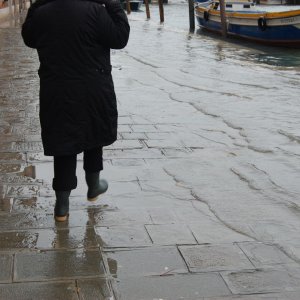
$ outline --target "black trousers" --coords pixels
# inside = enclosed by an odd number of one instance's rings
[[[54,156],[54,175],[53,182],[52,186],[55,191],[68,191],[76,188],[77,186],[76,168],[77,162],[77,154],[72,155],[64,156]],[[96,148],[84,151],[83,156],[83,167],[85,171],[89,173],[100,172],[103,168],[102,147]]]

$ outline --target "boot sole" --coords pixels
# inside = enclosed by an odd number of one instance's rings
[[[69,215],[68,214],[64,216],[57,216],[53,217],[55,218],[55,221],[60,222],[64,222],[68,219]]]
[[[93,202],[97,200],[101,194],[104,194],[105,192],[101,193],[100,194],[96,196],[91,198],[87,197],[87,199],[89,202]]]
[[[100,195],[104,194],[107,190],[107,188],[105,191],[101,193],[94,197],[87,197],[87,199],[89,202],[93,202],[97,200]]]
[[[97,196],[92,198],[87,198],[87,199],[89,202],[93,202],[97,200],[100,195]]]

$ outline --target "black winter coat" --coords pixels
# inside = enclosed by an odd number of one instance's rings
[[[118,0],[96,0],[92,1],[84,0],[38,0],[29,10],[22,28],[22,34],[25,44],[29,47],[37,49],[40,62],[39,74],[40,78],[40,118],[44,151],[45,155],[56,156],[75,154],[88,149],[109,145],[117,139],[117,109],[116,98],[111,74],[110,49],[121,49],[127,45],[130,29],[127,18]],[[105,3],[105,6],[98,2]]]

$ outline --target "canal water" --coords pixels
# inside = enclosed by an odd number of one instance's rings
[[[272,47],[259,45],[255,43],[233,38],[226,40],[217,34],[200,29],[195,20],[196,28],[196,33],[189,36],[193,40],[198,40],[199,47],[208,52],[221,52],[225,59],[236,59],[246,62],[260,63],[272,66],[296,68],[300,66],[300,49],[292,49],[280,47]],[[189,30],[189,22],[188,5],[186,1],[175,0],[171,0],[168,5],[164,5],[165,17],[165,23],[161,27],[166,31],[172,31],[180,33],[187,33]],[[159,25],[159,13],[158,6],[153,5],[151,8],[151,20],[147,22],[155,25]],[[131,20],[139,21],[143,22],[145,19],[145,8],[143,5],[139,12],[133,12],[131,16]]]

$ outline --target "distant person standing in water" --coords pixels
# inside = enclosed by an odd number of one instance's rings
[[[125,47],[128,41],[130,29],[127,18],[118,0],[37,0],[29,9],[27,16],[22,28],[22,36],[26,46],[37,49],[40,62],[39,74],[40,78],[40,119],[44,152],[48,156],[54,156],[54,171],[53,186],[56,196],[56,203],[54,211],[56,221],[66,221],[69,214],[69,197],[72,189],[76,189],[77,183],[76,171],[77,155],[83,151],[85,176],[88,188],[87,197],[91,202],[107,190],[108,184],[104,179],[100,180],[100,172],[103,168],[102,147],[112,144],[117,138],[117,121],[118,117],[116,99],[111,72],[110,49],[121,49]]]

